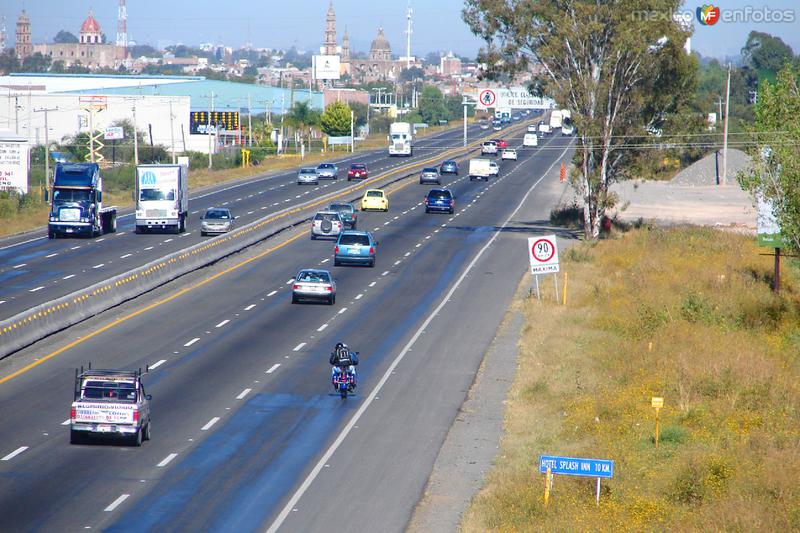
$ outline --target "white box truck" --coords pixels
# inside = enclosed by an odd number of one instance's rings
[[[560,110],[554,110],[551,112],[549,124],[552,131],[558,130],[562,127],[563,117],[563,112]]]
[[[136,190],[135,233],[141,233],[153,229],[170,230],[176,233],[183,233],[186,229],[186,222],[188,215],[188,167],[184,165],[160,164],[138,166],[136,170]]]
[[[413,129],[411,124],[407,122],[395,122],[390,125],[389,139],[389,156],[399,155],[410,156],[413,154]]]
[[[470,181],[481,179],[487,181],[493,172],[491,165],[492,161],[490,159],[480,158],[476,158],[469,161],[469,177]]]

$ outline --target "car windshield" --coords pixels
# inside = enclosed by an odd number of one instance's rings
[[[354,208],[352,205],[348,204],[333,204],[330,206],[330,210],[334,211],[351,213],[354,212]]]
[[[142,201],[175,201],[175,189],[141,189],[139,200]]]
[[[208,210],[205,215],[204,219],[224,219],[226,220],[231,218],[229,211],[225,210],[217,209]]]
[[[53,202],[84,202],[89,200],[90,196],[90,190],[72,189],[55,189],[53,196]]]
[[[351,166],[351,169],[356,170],[365,170],[366,168],[366,166],[362,164],[355,164]]]
[[[331,164],[327,164],[323,163],[318,166],[318,169],[333,169],[334,167],[335,166]]]
[[[429,198],[434,199],[447,199],[451,198],[451,193],[448,191],[431,191],[429,194]]]
[[[314,218],[315,221],[327,220],[332,221],[340,221],[340,217],[338,213],[317,213]]]
[[[433,173],[433,174],[437,173],[437,169],[433,168],[426,168],[421,172],[426,173]],[[444,165],[446,165],[449,163],[445,162]]]
[[[363,234],[341,234],[338,244],[342,245],[359,246],[370,246],[370,240],[368,236]]]
[[[316,170],[314,169],[303,169],[299,172],[302,174],[316,174]]]
[[[303,271],[296,277],[296,281],[301,282],[313,282],[330,283],[330,277],[327,272],[315,271]]]
[[[369,197],[383,197],[383,192],[381,191],[367,191],[366,196]]]
[[[98,400],[132,402],[136,402],[136,390],[134,382],[123,382],[99,380],[86,380],[83,385],[82,398],[87,399]]]

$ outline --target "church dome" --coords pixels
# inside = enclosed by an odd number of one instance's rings
[[[376,38],[372,41],[370,49],[370,60],[391,60],[391,48],[389,43],[384,34],[382,26],[378,31]]]
[[[89,14],[83,23],[80,30],[81,33],[101,33],[101,30],[99,24],[91,12]]]

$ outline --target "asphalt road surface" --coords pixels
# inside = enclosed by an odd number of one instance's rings
[[[347,187],[346,172],[352,162],[366,162],[371,176],[402,168],[411,163],[431,158],[447,149],[461,146],[463,130],[455,129],[417,141],[413,158],[389,158],[385,149],[338,159],[339,175],[338,180],[321,180],[318,186],[296,185],[296,169],[236,183],[230,183],[190,196],[190,216],[187,232],[180,235],[157,233],[135,235],[134,218],[130,213],[118,217],[118,232],[93,239],[81,238],[47,239],[45,230],[0,240],[0,320],[128,271],[209,238],[200,236],[199,220],[206,208],[214,206],[228,206],[237,218],[236,225],[241,226],[276,212],[311,200]],[[470,139],[490,134],[473,125],[468,132]]]
[[[569,138],[551,137],[539,149],[520,151],[520,161],[503,163],[500,178],[471,183],[465,175],[444,178],[457,197],[456,215],[426,214],[421,201],[428,188],[410,179],[390,189],[390,212],[361,214],[360,227],[372,231],[380,242],[376,267],[332,267],[332,241],[311,241],[305,229],[299,229],[173,284],[161,291],[43,341],[0,363],[0,531],[76,531],[86,529],[116,531],[329,531],[334,527],[358,531],[402,531],[421,495],[439,449],[526,267],[525,239],[542,226],[564,186],[558,183],[558,163],[569,156]],[[67,420],[72,394],[74,368],[92,360],[94,368],[152,368],[144,383],[152,399],[153,438],[138,449],[111,442],[69,445]],[[291,305],[291,281],[298,269],[329,266],[339,283],[336,305]],[[328,351],[340,339],[361,353],[358,394],[343,401],[331,390]],[[34,365],[13,379],[2,379],[27,362]],[[54,353],[71,341],[73,347]]]

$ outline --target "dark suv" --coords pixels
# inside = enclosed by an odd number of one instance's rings
[[[440,212],[454,213],[455,205],[455,197],[449,189],[431,189],[425,199],[425,212],[429,213],[433,211]]]

